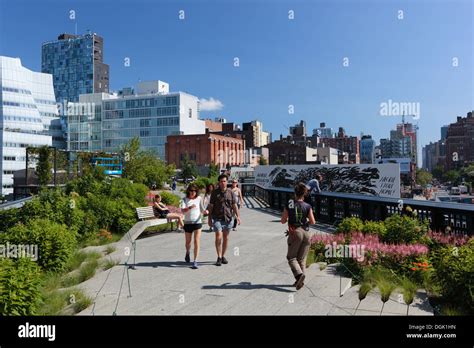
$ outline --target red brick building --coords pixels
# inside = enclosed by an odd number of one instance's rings
[[[457,118],[457,122],[450,124],[447,132],[446,145],[446,169],[448,170],[457,169],[464,166],[467,166],[474,163],[474,112],[468,112],[465,118],[458,116]]]
[[[187,153],[190,160],[194,161],[199,166],[203,166],[212,163],[219,165],[221,169],[230,166],[236,166],[243,165],[245,160],[245,151],[244,140],[232,137],[224,136],[210,133],[205,134],[189,135],[171,135],[167,136],[167,142],[165,146],[166,159],[169,164],[175,164],[176,168],[180,168],[181,162]]]
[[[343,152],[347,152],[349,154],[348,163],[351,164],[356,164],[360,163],[360,146],[358,137],[352,136],[346,136],[344,129],[340,126],[337,136],[333,138],[321,138],[320,141],[324,144],[329,147],[335,148]]]

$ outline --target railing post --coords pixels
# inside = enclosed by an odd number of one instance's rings
[[[335,222],[335,218],[334,214],[335,210],[335,198],[331,197],[328,197],[327,201],[328,203],[328,208],[327,206],[328,214],[328,219],[330,223],[334,223]]]

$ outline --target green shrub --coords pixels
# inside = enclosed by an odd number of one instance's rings
[[[386,234],[386,228],[383,222],[369,221],[365,221],[362,230],[363,234],[364,233],[376,234],[382,237]]]
[[[212,184],[216,185],[217,181],[217,176],[208,177],[204,177],[201,176],[192,182],[197,185],[199,189],[204,190],[208,184]]]
[[[389,243],[415,243],[421,240],[428,230],[428,222],[426,221],[422,223],[417,219],[406,216],[402,216],[395,214],[386,219],[385,222],[386,232],[382,240]]]
[[[0,233],[4,233],[5,232],[10,228],[14,226],[19,220],[19,209],[11,208],[13,209],[0,210]]]
[[[37,219],[29,221],[27,224],[18,224],[9,229],[7,233],[0,235],[0,241],[4,243],[9,242],[10,244],[37,245],[39,255],[38,262],[42,269],[49,271],[58,271],[62,270],[74,250],[76,243],[76,237],[74,233],[68,230],[66,226],[58,223],[51,222],[45,219]]]
[[[362,231],[362,229],[364,225],[361,219],[360,219],[356,217],[351,217],[349,218],[344,218],[341,222],[337,227],[337,232],[341,233],[348,233],[354,231],[358,232]]]
[[[435,273],[434,277],[440,286],[442,295],[454,303],[458,303],[469,308],[474,313],[474,240],[471,241],[457,249],[450,247],[441,248],[439,251],[439,256],[434,263]]]
[[[39,304],[41,297],[40,287],[41,281],[41,273],[39,268],[35,262],[28,258],[21,258],[16,260],[8,259],[0,259],[0,315],[18,315],[25,316],[34,314]]]
[[[170,192],[165,191],[161,191],[163,192],[160,192],[161,197],[161,201],[166,205],[169,205],[173,206],[178,207],[180,200],[180,198],[176,195]]]

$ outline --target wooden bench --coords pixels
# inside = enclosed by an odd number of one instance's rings
[[[161,219],[156,217],[154,211],[153,206],[149,206],[145,207],[140,207],[136,208],[137,215],[139,220],[142,221],[151,219],[164,220],[168,221],[167,220],[163,218]],[[173,220],[170,220],[171,224],[171,230],[173,230]],[[178,227],[178,223],[177,221],[177,226],[175,227]],[[162,223],[157,223],[160,224]]]

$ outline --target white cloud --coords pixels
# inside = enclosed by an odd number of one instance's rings
[[[200,102],[200,110],[203,111],[212,111],[221,110],[224,106],[224,104],[219,100],[211,97],[208,99],[203,98],[199,100]]]

